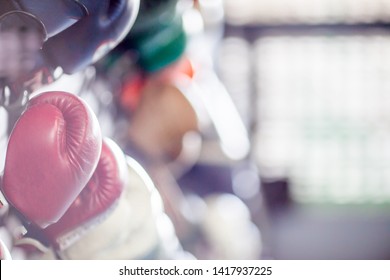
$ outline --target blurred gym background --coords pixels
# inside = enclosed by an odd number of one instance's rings
[[[280,259],[390,259],[390,57],[390,1],[382,0],[198,0],[200,4],[210,13],[207,31],[211,41],[215,40],[213,57],[218,75],[227,89],[249,133],[251,144],[249,153],[243,163],[231,165],[221,156],[219,164],[214,164],[219,159],[211,136],[198,163],[180,182],[183,186],[191,187],[191,179],[208,172],[219,176],[201,176],[205,189],[211,190],[223,186],[235,193],[250,205],[263,236],[263,258]],[[213,167],[221,169],[221,161],[230,167],[225,174],[219,170],[213,173]],[[248,165],[253,164],[260,181],[248,171]],[[264,204],[259,203],[258,190],[264,198]],[[188,21],[194,26],[195,19],[188,15]],[[229,116],[222,120],[229,126]],[[223,20],[223,29],[216,23]]]

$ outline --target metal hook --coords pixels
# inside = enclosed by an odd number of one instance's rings
[[[16,91],[7,86],[5,86],[1,89],[0,94],[0,106],[4,107],[10,114],[14,111],[20,111],[20,109],[24,109],[28,101],[28,91],[26,90]],[[16,99],[12,100],[15,95]]]
[[[29,94],[27,90],[23,89],[17,90],[16,88],[12,88],[8,86],[4,86],[0,88],[0,106],[6,110],[8,114],[8,121],[7,134],[10,135],[15,123],[19,118],[21,114],[24,110],[27,104],[29,98]]]

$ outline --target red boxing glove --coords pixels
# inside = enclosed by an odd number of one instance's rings
[[[44,230],[45,234],[48,238],[53,246],[57,250],[62,250],[67,248],[107,217],[116,206],[120,196],[127,181],[127,168],[125,156],[122,151],[115,142],[106,138],[103,142],[100,160],[94,173],[87,185],[59,221]]]
[[[46,92],[31,99],[26,109],[16,123],[10,136],[7,149],[2,187],[2,191],[9,202],[29,221],[42,229],[58,221],[80,193],[91,177],[97,165],[101,151],[102,139],[99,124],[96,117],[87,104],[76,96],[65,92]]]

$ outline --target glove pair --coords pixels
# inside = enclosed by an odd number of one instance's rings
[[[157,248],[159,243],[158,230],[156,224],[157,217],[163,214],[162,204],[153,184],[141,167],[127,159],[115,142],[106,138],[102,140],[99,124],[94,114],[86,103],[75,95],[63,92],[46,92],[32,98],[14,127],[9,139],[1,188],[4,195],[10,204],[20,213],[28,229],[32,229],[47,241],[61,258],[85,258],[89,259],[118,258],[140,258]],[[142,232],[141,239],[134,238],[134,232]]]

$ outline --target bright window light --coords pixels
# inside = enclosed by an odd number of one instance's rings
[[[301,202],[362,203],[390,203],[390,36],[382,35],[350,36],[335,36],[330,37],[322,36],[271,36],[260,38],[255,45],[257,91],[258,95],[258,127],[255,144],[257,158],[263,178],[286,178],[290,180],[294,199]]]

